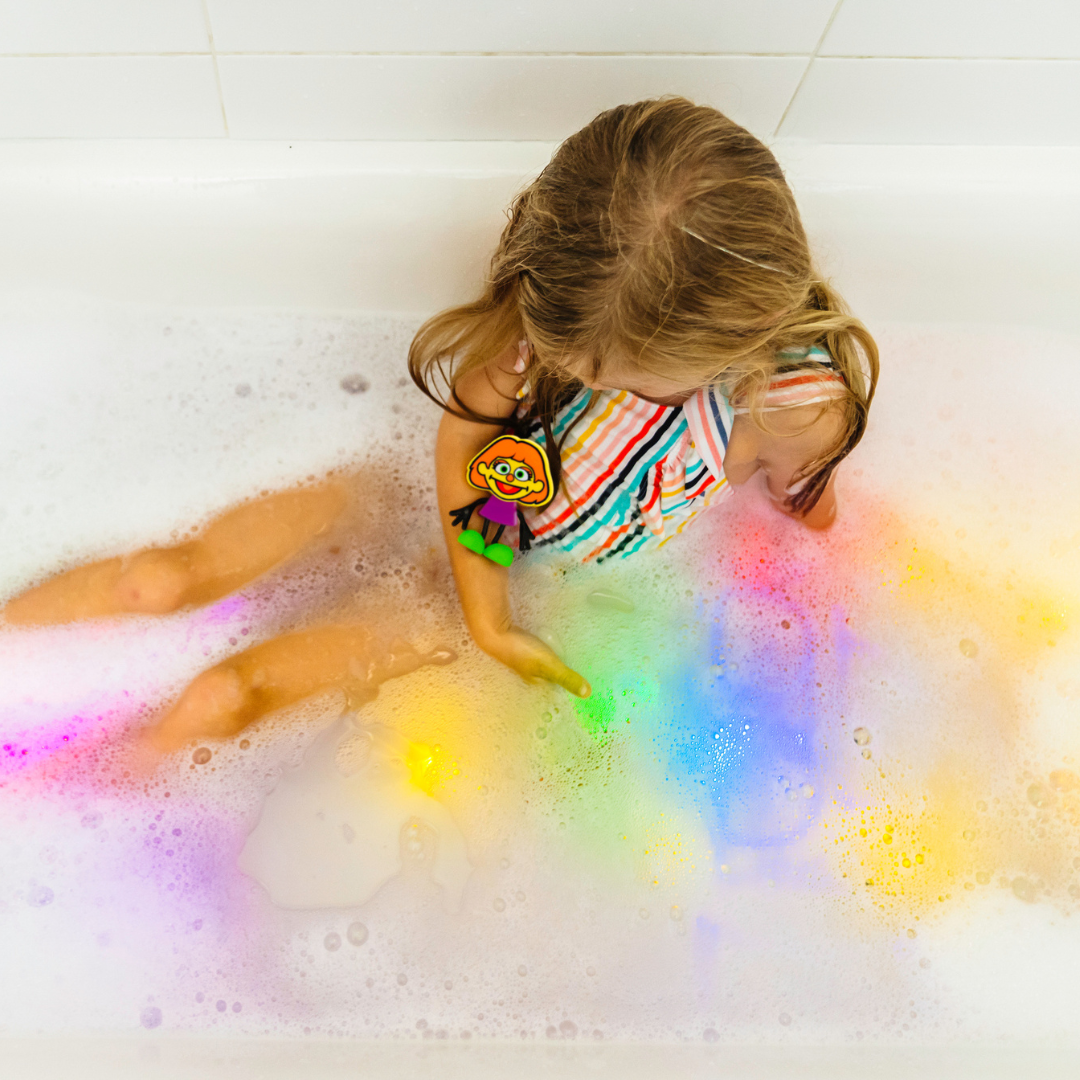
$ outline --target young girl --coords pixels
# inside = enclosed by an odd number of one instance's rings
[[[757,139],[713,109],[669,97],[609,110],[563,144],[538,179],[518,197],[493,259],[489,282],[478,301],[437,314],[416,335],[408,361],[415,382],[445,408],[436,443],[437,492],[447,547],[469,629],[481,648],[528,679],[548,679],[583,697],[591,691],[585,680],[513,620],[506,568],[462,545],[450,512],[476,499],[466,476],[471,460],[503,431],[536,441],[545,453],[555,496],[545,507],[523,511],[533,541],[598,561],[637,553],[677,534],[702,509],[761,471],[776,508],[820,529],[834,518],[833,470],[862,436],[879,369],[874,340],[813,270],[798,211],[775,158]],[[59,622],[123,612],[161,613],[215,600],[285,559],[330,527],[346,501],[340,485],[277,494],[229,511],[192,542],[77,568],[13,600],[4,611],[11,623]],[[233,735],[265,713],[332,686],[361,696],[384,678],[451,658],[445,652],[422,656],[400,641],[385,647],[364,627],[338,625],[280,637],[245,651],[197,677],[158,725],[152,737],[165,750],[197,738]]]
[[[518,197],[493,259],[488,285],[478,301],[439,314],[422,327],[411,348],[410,369],[418,386],[445,407],[436,449],[438,495],[447,545],[468,626],[479,647],[528,678],[544,678],[586,697],[589,685],[536,637],[513,624],[506,569],[460,544],[450,510],[476,498],[466,479],[467,464],[502,430],[542,442],[559,493],[543,510],[523,510],[534,540],[600,561],[664,543],[710,503],[761,471],[775,507],[817,529],[835,518],[834,470],[861,438],[878,376],[877,350],[871,337],[814,271],[794,198],[774,157],[755,137],[713,109],[669,97],[611,109],[561,145],[543,173]]]

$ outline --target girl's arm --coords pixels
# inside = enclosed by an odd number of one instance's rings
[[[541,679],[556,683],[582,698],[591,692],[586,680],[562,663],[555,653],[536,637],[514,625],[510,604],[507,569],[470,551],[456,541],[460,532],[450,524],[450,511],[475,501],[479,493],[466,482],[467,463],[502,431],[501,426],[481,424],[445,412],[440,423],[436,446],[436,470],[438,505],[448,552],[467,626],[476,643],[490,655],[518,672],[527,682]],[[457,384],[457,394],[463,403],[480,415],[509,417],[516,404],[515,394],[524,380],[512,369],[518,352],[512,346],[486,367],[465,375]]]
[[[745,415],[736,415],[723,464],[726,477],[731,485],[742,485],[759,470],[763,472],[769,496],[776,508],[799,519],[811,528],[823,529],[832,524],[836,513],[835,483],[832,477],[816,505],[803,516],[788,509],[786,501],[789,487],[796,481],[805,466],[829,452],[840,440],[844,422],[840,408],[833,407],[821,412],[821,406],[816,404],[793,407],[768,414],[773,433],[762,431]]]

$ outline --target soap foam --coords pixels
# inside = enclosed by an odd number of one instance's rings
[[[168,616],[4,632],[3,860],[7,870],[0,935],[9,972],[0,996],[10,1030],[131,1029],[151,1014],[164,1030],[414,1038],[647,1039],[819,1042],[1068,1037],[1071,1000],[1053,989],[1080,946],[1068,915],[1080,904],[1077,706],[1080,660],[1073,624],[1080,514],[1057,464],[1075,455],[1076,340],[1025,333],[899,327],[881,334],[885,374],[867,438],[840,473],[840,519],[830,532],[815,535],[747,496],[717,507],[660,552],[596,568],[537,553],[512,568],[517,614],[592,682],[595,697],[583,703],[550,686],[529,687],[474,649],[462,629],[436,518],[430,459],[438,413],[405,381],[403,357],[417,319],[100,310],[13,314],[2,329],[5,351],[39,373],[0,452],[6,475],[5,595],[83,560],[178,540],[239,499],[336,474],[351,490],[342,520],[301,555],[222,602]],[[343,695],[330,691],[268,717],[196,763],[190,747],[147,775],[134,765],[129,740],[200,671],[271,635],[344,618],[424,651],[449,646],[461,659],[388,682],[342,726]],[[341,843],[335,855],[302,840],[293,855],[273,842],[333,802]],[[385,785],[367,772],[371,759],[340,741],[352,729],[393,775]],[[303,878],[313,891],[284,897]]]
[[[435,883],[443,888],[448,909],[458,911],[469,868],[462,836],[444,807],[410,782],[410,746],[400,734],[381,725],[354,726],[349,715],[319,733],[306,752],[302,766],[285,774],[263,803],[259,820],[240,853],[238,867],[261,883],[276,906],[297,909],[345,908],[363,905],[404,866],[426,867]],[[423,753],[425,765],[431,755]]]

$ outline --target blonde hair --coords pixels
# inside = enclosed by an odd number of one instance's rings
[[[772,153],[754,136],[714,109],[674,96],[611,108],[561,144],[543,173],[514,200],[481,296],[474,302],[443,311],[423,324],[410,347],[409,368],[416,385],[445,408],[467,418],[513,425],[513,420],[478,416],[463,405],[453,388],[464,374],[488,363],[521,337],[531,345],[532,416],[542,423],[556,485],[560,458],[551,433],[555,413],[582,385],[565,370],[570,363],[590,363],[594,381],[617,365],[696,387],[722,385],[726,394],[746,394],[754,422],[766,427],[759,403],[770,377],[783,365],[778,352],[819,346],[829,354],[846,385],[843,437],[827,454],[804,469],[801,486],[788,503],[801,513],[814,507],[836,465],[861,439],[878,377],[878,349],[864,325],[849,314],[836,292],[815,273],[795,200]]]

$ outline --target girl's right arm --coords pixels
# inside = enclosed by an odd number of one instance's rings
[[[529,681],[545,680],[559,684],[577,696],[587,697],[591,690],[585,679],[568,667],[538,638],[514,625],[510,604],[508,570],[458,544],[459,531],[450,524],[450,511],[475,501],[479,493],[466,482],[467,467],[472,458],[503,431],[501,426],[479,423],[445,412],[440,423],[436,446],[436,469],[438,504],[448,552],[467,626],[478,646]],[[516,404],[516,393],[522,384],[522,376],[512,370],[518,351],[513,346],[485,367],[463,376],[455,386],[462,403],[481,416],[510,416]]]

